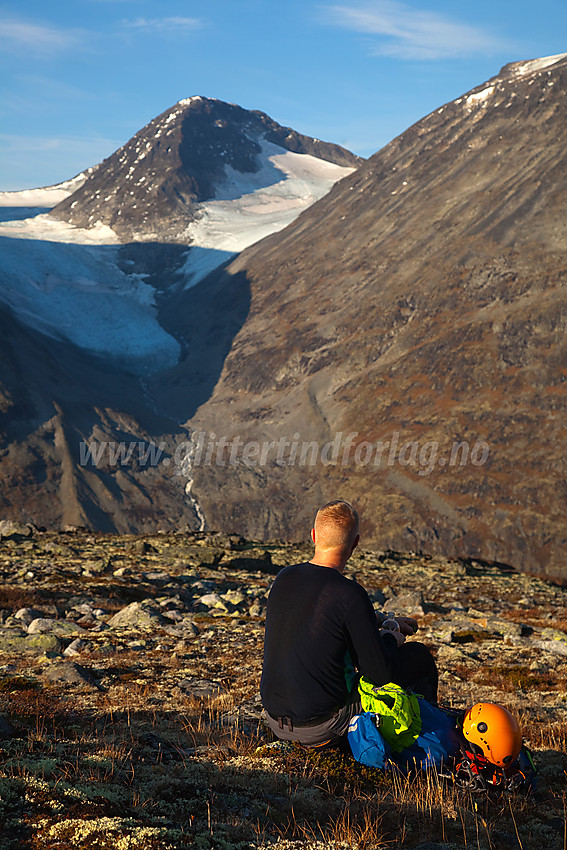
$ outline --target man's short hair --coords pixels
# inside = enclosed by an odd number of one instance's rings
[[[314,525],[319,544],[324,548],[346,548],[352,545],[358,533],[359,519],[357,512],[352,505],[344,500],[335,500],[326,504],[317,512]]]

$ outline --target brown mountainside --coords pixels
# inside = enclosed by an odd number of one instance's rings
[[[246,250],[226,269],[225,278],[249,286],[251,303],[248,318],[236,336],[214,392],[188,424],[199,434],[277,444],[244,460],[240,449],[233,455],[239,462],[219,465],[229,454],[213,450],[196,465],[194,489],[209,525],[255,536],[300,536],[319,501],[340,493],[360,506],[366,524],[365,537],[381,548],[433,551],[505,562],[526,570],[567,577],[565,517],[565,470],[567,171],[566,136],[567,57],[507,65],[498,76],[426,117],[366,162],[288,228]],[[346,464],[343,443],[336,463],[324,465],[314,447],[299,455],[303,442],[331,442],[355,433]],[[300,443],[293,463],[289,446],[277,457],[280,438]],[[379,466],[375,462],[378,442],[388,443]]]

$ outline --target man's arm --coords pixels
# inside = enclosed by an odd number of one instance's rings
[[[352,646],[353,660],[360,673],[379,685],[395,680],[398,672],[398,645],[402,643],[405,638],[401,632],[380,631],[374,610],[368,596],[362,587],[357,585],[356,597],[350,607],[345,619],[345,623]]]

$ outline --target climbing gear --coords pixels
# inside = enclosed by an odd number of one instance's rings
[[[493,703],[476,703],[464,716],[462,726],[462,732],[469,749],[475,754],[484,756],[487,761],[499,767],[505,767],[511,765],[518,756],[522,746],[522,737],[520,727],[515,717],[503,706]]]
[[[534,790],[536,786],[536,770],[530,751],[522,742],[521,731],[517,720],[507,709],[497,703],[477,703],[463,715],[459,724],[461,732],[461,752],[455,763],[454,771],[455,783],[459,788],[474,792],[483,792],[493,790],[510,792]]]
[[[464,750],[456,762],[454,769],[454,780],[457,787],[463,790],[474,792],[483,792],[494,790],[505,792],[534,791],[536,787],[536,769],[530,751],[523,745],[517,758],[504,768],[490,762],[484,756]]]

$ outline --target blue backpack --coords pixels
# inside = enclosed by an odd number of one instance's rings
[[[421,720],[421,731],[414,743],[399,752],[394,752],[379,730],[380,717],[372,712],[366,712],[352,718],[348,731],[348,741],[354,758],[362,764],[379,769],[391,769],[394,765],[405,771],[414,765],[423,769],[429,767],[446,765],[459,752],[460,744],[455,722],[442,711],[422,698],[418,697]]]

